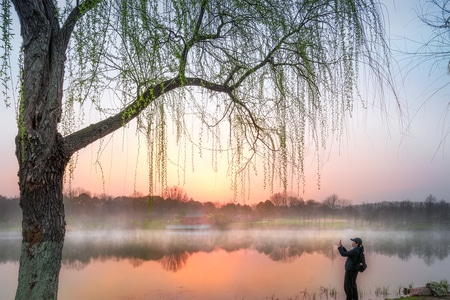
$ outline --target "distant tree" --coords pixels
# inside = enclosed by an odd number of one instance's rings
[[[253,174],[242,169],[258,169],[261,160],[264,165],[264,180],[270,188],[278,176],[285,191],[291,174],[302,176],[306,137],[310,135],[317,150],[323,147],[329,135],[343,132],[344,122],[358,96],[358,75],[364,70],[360,65],[366,63],[379,83],[387,76],[387,49],[383,40],[384,31],[377,1],[370,0],[348,1],[310,0],[260,1],[211,0],[165,0],[157,1],[135,0],[95,0],[61,1],[12,0],[2,2],[2,46],[0,77],[7,97],[10,90],[10,57],[18,57],[21,65],[18,104],[18,134],[16,140],[23,235],[16,299],[53,299],[57,298],[58,282],[65,231],[65,219],[63,203],[63,181],[65,169],[69,174],[77,164],[71,158],[78,151],[135,120],[147,139],[150,191],[159,182],[163,188],[167,186],[167,129],[170,116],[178,143],[194,141],[200,153],[205,149],[203,133],[215,139],[214,148],[218,151],[232,150],[228,160],[235,190]],[[103,119],[84,128],[77,128],[76,107],[91,102]],[[23,55],[12,56],[11,2],[20,20]],[[193,116],[199,123],[199,134],[189,133]],[[222,138],[222,132],[229,132],[229,137]]]
[[[399,216],[399,220],[401,220],[405,222],[409,220],[407,219],[415,218],[413,214],[413,204],[410,199],[405,199],[407,200],[400,201],[399,206],[400,210],[398,216]]]
[[[286,193],[276,193],[270,196],[270,201],[276,206],[286,206],[287,202],[287,197]]]
[[[239,203],[238,208],[239,215],[244,216],[248,216],[252,213],[252,209],[249,205],[245,204],[246,205],[240,205]]]
[[[206,202],[202,204],[204,205],[203,206],[205,210],[205,212],[209,213],[213,213],[216,209],[217,208],[215,204],[211,202]]]
[[[302,216],[306,213],[305,208],[305,202],[303,199],[303,198],[295,196],[289,196],[288,199],[289,214],[292,216]]]
[[[450,224],[450,204],[448,203],[443,199],[441,199],[438,204],[438,211],[437,218],[440,224],[441,223],[443,225]]]
[[[201,202],[192,200],[188,200],[190,201],[184,202],[186,204],[184,204],[187,210],[193,212],[203,212],[203,204]]]
[[[438,207],[437,202],[437,198],[431,194],[425,199],[424,203],[426,216],[425,217],[426,222],[429,223],[437,217],[438,217],[438,213],[437,209]]]
[[[90,197],[92,196],[91,192],[83,188],[79,187],[78,188],[68,189],[65,193],[65,194],[68,198],[72,198],[77,197],[81,194],[85,194],[90,196]]]
[[[305,205],[305,200],[304,202],[303,198],[294,196],[289,196],[288,199],[288,206],[292,208],[297,208],[302,206]]]
[[[258,215],[265,218],[269,217],[273,217],[275,212],[275,205],[269,200],[264,201],[266,202],[259,202],[256,206],[256,211]]]
[[[338,195],[337,194],[333,194],[329,196],[323,201],[323,205],[330,208],[334,209],[338,203],[339,199]]]
[[[181,202],[170,198],[163,199],[165,198],[159,197],[157,198],[153,197],[151,209],[154,214],[161,216],[165,216],[169,214],[177,214],[181,213],[181,204],[185,202]]]
[[[0,195],[0,228],[3,227],[10,229],[11,227],[20,225],[20,211],[19,202],[17,198],[7,198],[3,196]]]
[[[168,199],[175,200],[181,202],[188,202],[189,200],[189,198],[187,194],[182,188],[175,186],[174,186],[166,189],[163,193],[163,198],[167,200]]]
[[[435,204],[437,203],[437,198],[433,195],[431,194],[425,199],[425,203],[426,207],[431,207]]]
[[[92,198],[90,194],[86,193],[81,193],[76,197],[72,198],[73,201],[79,204],[84,205],[91,205],[92,203]]]
[[[226,214],[233,216],[236,214],[236,209],[237,211],[236,204],[234,203],[228,203],[224,205],[220,208],[220,211]]]
[[[306,205],[310,207],[316,207],[320,206],[320,203],[314,199],[309,199],[306,201]]]
[[[0,225],[2,222],[2,218],[7,214],[8,210],[8,199],[5,197],[1,195],[0,196]]]
[[[342,198],[340,198],[338,202],[338,204],[342,206],[343,207],[351,205],[352,201],[348,199]]]
[[[305,203],[305,212],[308,218],[316,217],[318,209],[320,206],[321,205],[320,202],[319,202],[314,199],[308,199]]]

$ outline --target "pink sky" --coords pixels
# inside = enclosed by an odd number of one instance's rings
[[[398,110],[392,98],[383,99],[388,107],[382,112],[376,108],[362,109],[357,107],[352,119],[347,120],[345,134],[340,142],[335,141],[321,154],[321,189],[317,187],[317,162],[312,152],[305,160],[306,180],[305,194],[300,191],[300,197],[321,201],[332,194],[337,194],[340,198],[349,200],[353,203],[406,200],[422,201],[430,194],[450,202],[450,160],[449,141],[450,121],[449,116],[449,87],[434,92],[440,87],[448,83],[450,78],[447,74],[447,65],[444,61],[437,66],[423,65],[409,73],[407,67],[414,63],[414,57],[408,55],[408,61],[394,51],[401,72],[394,70],[403,113],[400,123]],[[126,131],[116,132],[113,139],[109,140],[101,159],[105,184],[95,162],[98,144],[91,145],[81,151],[72,187],[80,187],[96,194],[104,193],[115,196],[132,194],[135,190],[143,194],[148,194],[147,164],[144,151],[137,157],[137,145],[133,126]],[[202,160],[196,159],[195,172],[188,171],[183,179],[174,167],[168,169],[168,186],[179,186],[185,189],[189,197],[199,201],[228,202],[233,199],[233,192],[230,186],[230,179],[227,175],[226,157],[219,163],[217,172],[212,171],[210,158],[206,153]],[[393,6],[394,0],[384,0],[389,16],[387,20],[393,48],[411,51],[418,48],[418,44],[407,42],[406,37],[424,42],[430,35],[429,28],[418,21],[416,11],[421,1],[403,1]],[[14,137],[17,132],[14,109],[1,104],[0,114],[2,129],[0,135],[2,142],[0,146],[0,194],[9,197],[18,196],[17,175],[18,166],[14,153]],[[268,199],[272,192],[263,189],[261,175],[252,178],[249,192],[244,196],[238,190],[238,203],[251,204]]]

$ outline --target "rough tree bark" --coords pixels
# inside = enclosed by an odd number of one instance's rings
[[[57,299],[58,282],[65,231],[65,220],[62,190],[64,170],[74,150],[70,149],[64,139],[60,134],[57,127],[61,117],[65,54],[70,34],[75,24],[75,18],[78,13],[78,8],[62,29],[59,25],[56,8],[52,0],[32,1],[14,0],[13,2],[20,21],[24,55],[18,127],[18,134],[16,140],[16,154],[19,164],[20,204],[23,216],[22,227],[22,245],[16,299]]]
[[[64,210],[62,192],[62,181],[64,169],[68,158],[61,136],[55,138],[49,137],[54,139],[54,146],[49,149],[36,138],[32,144],[30,141],[17,143],[17,150],[20,163],[20,203],[23,212],[22,233],[23,237],[20,262],[18,287],[15,299],[57,299],[59,270],[61,266],[61,258],[65,232]],[[49,151],[49,155],[42,159],[35,152]],[[30,159],[22,159],[22,157],[33,157]]]
[[[57,299],[58,281],[65,230],[64,210],[62,193],[64,169],[71,155],[57,129],[61,114],[62,91],[65,53],[64,40],[61,35],[57,19],[54,14],[47,12],[51,9],[56,10],[51,1],[13,1],[21,23],[21,33],[23,40],[24,59],[22,84],[22,96],[20,101],[19,130],[16,140],[16,154],[19,164],[20,205],[23,213],[22,230],[22,246],[16,299]]]

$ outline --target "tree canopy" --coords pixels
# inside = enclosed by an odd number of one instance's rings
[[[207,150],[213,150],[212,168],[217,160],[217,153],[226,153],[234,189],[245,188],[247,180],[253,173],[263,173],[265,186],[273,190],[273,183],[278,179],[286,191],[291,177],[294,190],[301,188],[304,174],[303,160],[311,142],[316,152],[325,146],[329,137],[340,137],[344,130],[345,118],[351,116],[355,101],[367,102],[358,89],[358,77],[363,69],[361,63],[369,67],[371,74],[380,82],[387,77],[388,58],[378,4],[372,1],[219,1],[212,0],[160,1],[123,0],[119,1],[92,1],[46,1],[58,12],[54,21],[68,47],[60,130],[73,153],[125,125],[136,117],[138,128],[147,138],[150,173],[149,185],[152,189],[158,182],[166,188],[168,127],[174,128],[180,151],[187,148],[186,143],[193,143],[200,155]],[[78,107],[91,102],[103,118],[87,127],[80,128],[83,112]],[[10,52],[8,0],[3,9],[4,67],[7,63]],[[194,119],[202,124],[195,131],[191,125]],[[8,79],[7,72],[2,72],[3,80]]]

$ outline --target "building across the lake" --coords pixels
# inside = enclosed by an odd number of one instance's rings
[[[166,229],[175,230],[201,230],[210,229],[211,227],[211,223],[210,218],[206,213],[202,212],[190,212],[180,218],[180,224],[174,225],[168,225],[167,224]]]

